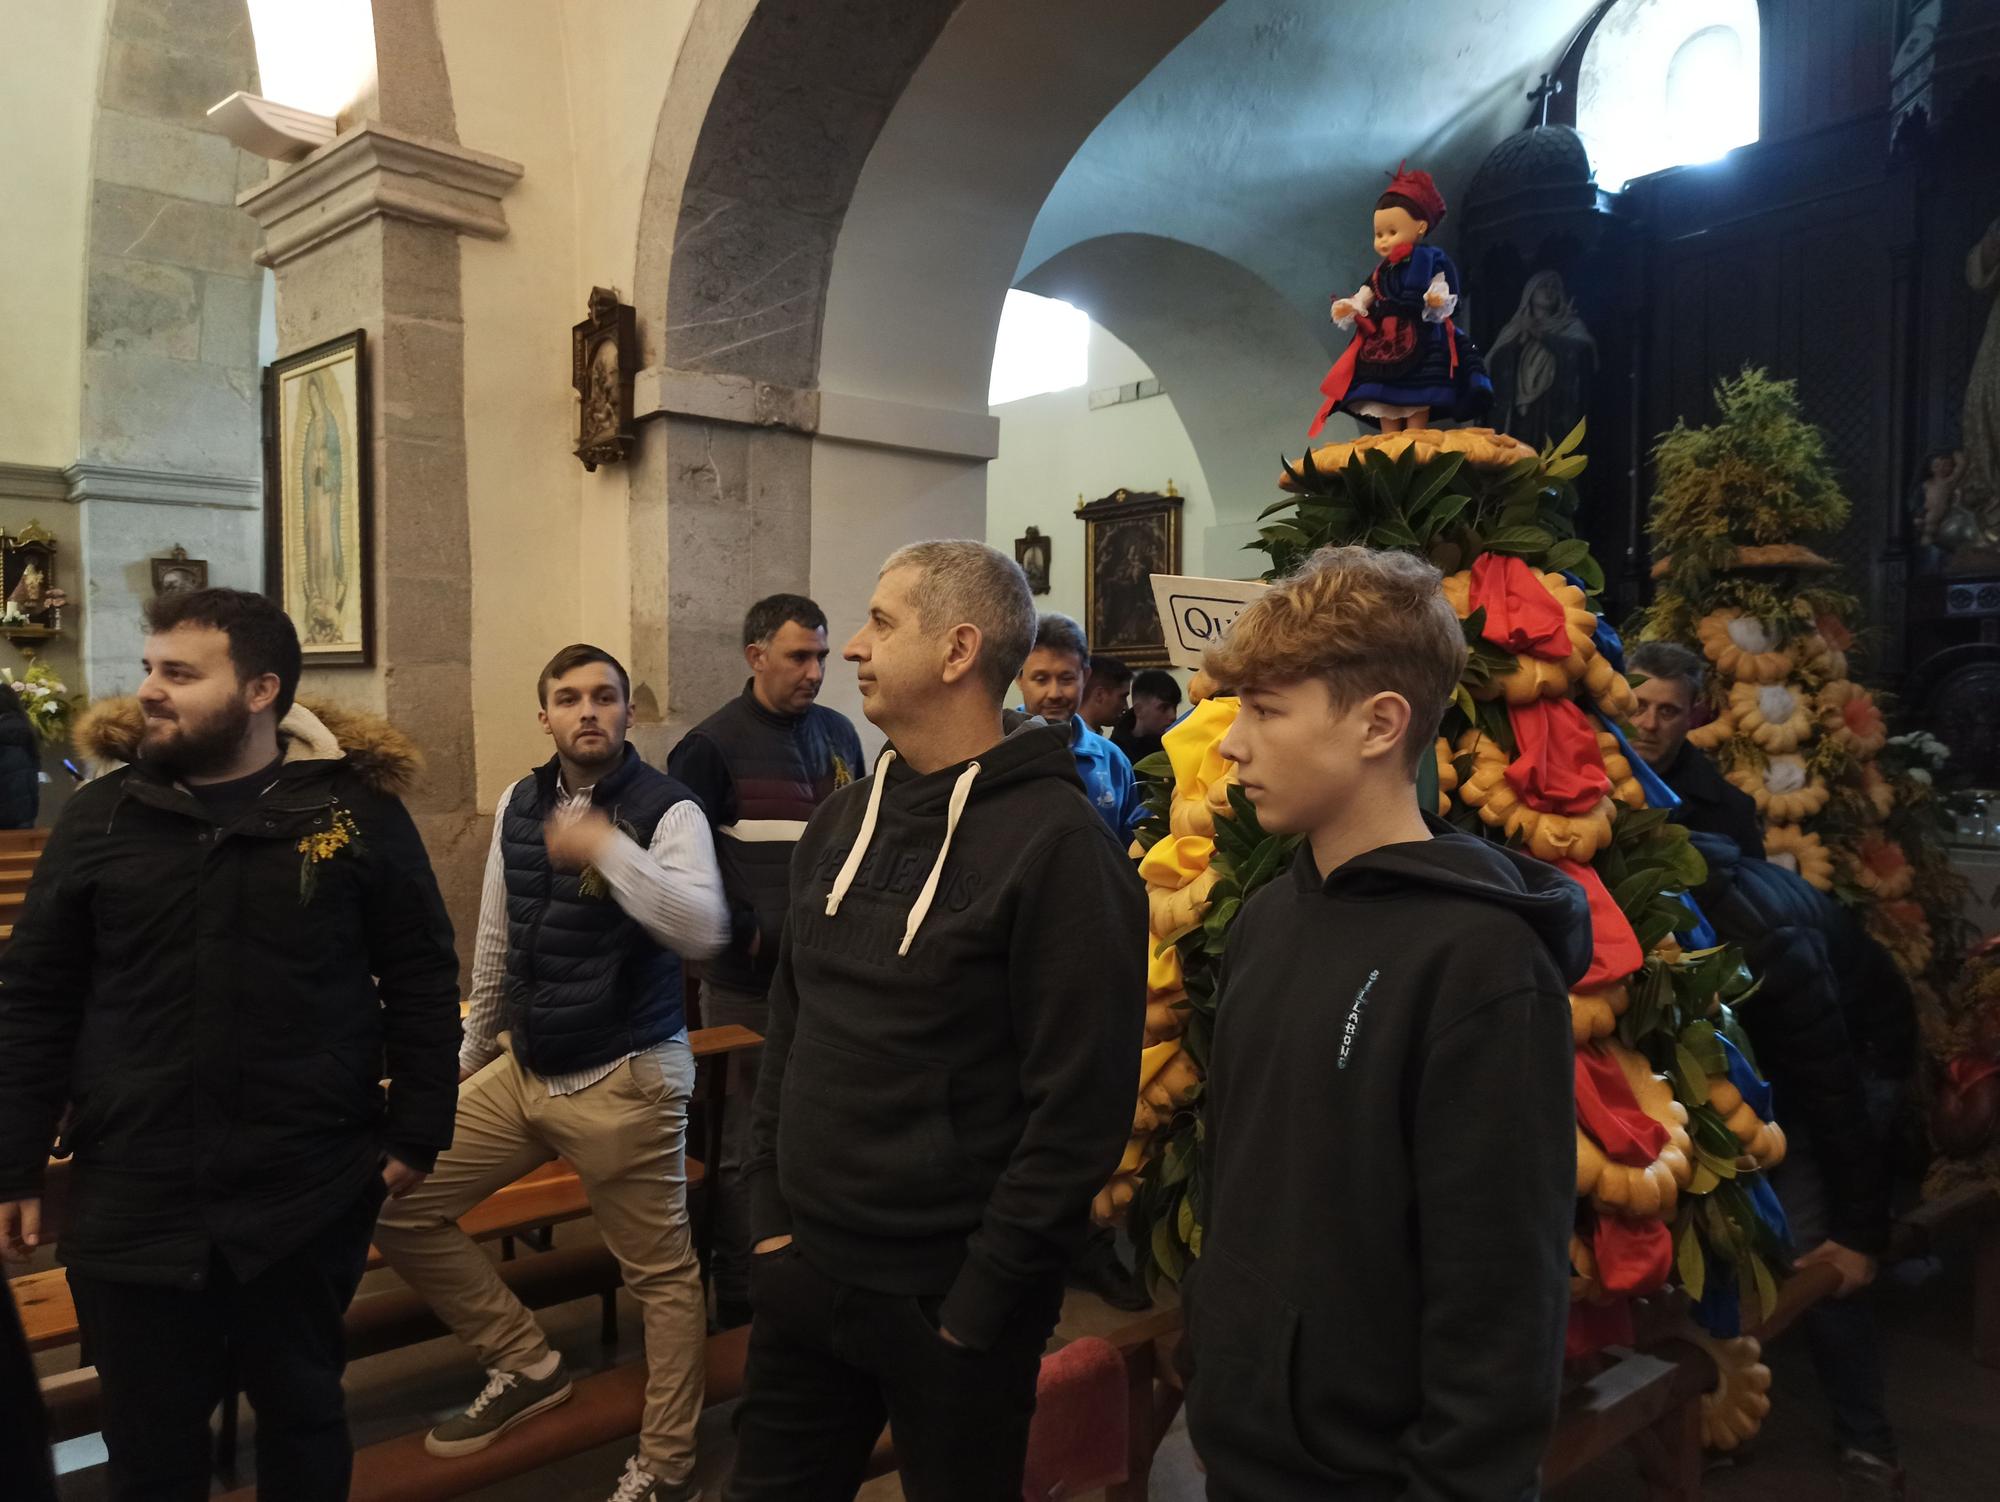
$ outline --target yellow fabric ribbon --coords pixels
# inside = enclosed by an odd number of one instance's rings
[[[1220,755],[1219,744],[1238,716],[1239,702],[1236,698],[1212,698],[1203,701],[1163,736],[1163,744],[1175,773],[1175,797],[1202,796],[1211,785],[1224,779],[1232,765]]]

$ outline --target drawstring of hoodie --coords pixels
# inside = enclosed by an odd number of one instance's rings
[[[893,749],[887,749],[877,763],[862,823],[854,844],[836,877],[826,902],[825,912],[828,917],[835,916],[861,865],[877,825],[880,805],[886,784],[888,768],[897,755]]]
[[[982,765],[973,760],[955,782],[947,807],[945,835],[933,866],[908,915],[898,955],[907,956],[918,931],[932,906],[955,833]],[[826,902],[825,913],[835,917],[861,866],[876,829],[888,766],[897,753],[887,749],[877,766],[863,820],[853,846],[836,877]]]
[[[948,805],[945,835],[932,869],[909,914],[903,938],[898,951],[899,957],[907,955],[917,932],[933,902],[952,841],[974,781],[981,770],[979,762],[973,761],[956,781]]]

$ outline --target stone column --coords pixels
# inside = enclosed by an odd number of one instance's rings
[[[500,200],[522,173],[518,164],[366,120],[238,200],[264,230],[259,260],[276,272],[279,352],[292,353],[359,328],[364,331],[372,432],[376,667],[309,670],[303,690],[380,712],[422,747],[429,770],[408,803],[424,836],[459,933],[461,957],[470,955],[489,812],[476,807],[471,682],[471,581],[458,236],[497,238],[507,233]]]
[[[257,227],[234,205],[238,191],[263,176],[264,163],[236,150],[207,120],[206,108],[235,89],[256,87],[255,56],[241,0],[169,5],[162,0],[117,0],[111,5],[95,114],[79,450],[63,476],[73,513],[44,518],[66,543],[64,585],[78,608],[71,614],[85,686],[94,697],[134,690],[141,676],[142,608],[152,591],[147,560],[178,544],[209,563],[211,583],[256,590],[262,580],[258,379],[261,274],[252,259]]]

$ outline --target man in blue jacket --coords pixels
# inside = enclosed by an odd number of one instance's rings
[[[1129,759],[1114,744],[1085,724],[1078,710],[1091,679],[1089,647],[1084,629],[1076,620],[1057,612],[1040,615],[1034,644],[1018,676],[1025,714],[1039,717],[1068,737],[1082,782],[1094,808],[1121,841],[1129,841],[1144,812]]]
[[[1034,644],[1017,678],[1026,714],[1039,717],[1068,739],[1087,797],[1121,844],[1128,844],[1145,814],[1130,761],[1112,742],[1085,723],[1081,707],[1093,681],[1092,660],[1083,626],[1069,616],[1051,612],[1039,616]],[[1150,1307],[1151,1300],[1119,1254],[1113,1230],[1094,1225],[1070,1262],[1068,1284],[1095,1292],[1115,1308],[1134,1312]]]

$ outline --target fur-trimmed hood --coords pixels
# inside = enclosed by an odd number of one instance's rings
[[[278,727],[285,762],[345,759],[363,781],[380,794],[405,795],[423,769],[422,754],[411,740],[380,717],[326,701],[297,701]],[[135,695],[96,700],[78,715],[72,737],[75,747],[100,775],[134,759],[143,729],[143,712]]]

